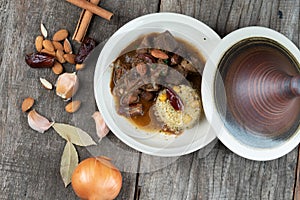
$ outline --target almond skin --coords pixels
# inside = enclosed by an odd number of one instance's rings
[[[64,54],[64,56],[63,56],[66,61],[71,64],[75,64],[75,59],[76,55],[74,54]]]
[[[167,54],[162,51],[161,51],[157,49],[153,49],[151,52],[151,55],[156,58],[163,59],[168,59],[169,58]]]
[[[22,112],[25,112],[32,108],[32,107],[34,103],[34,99],[30,97],[29,97],[25,99],[24,99],[22,103]]]
[[[41,52],[41,51],[43,48],[43,40],[44,40],[43,36],[37,36],[35,42],[35,46],[37,51],[40,52]]]
[[[63,45],[65,53],[72,54],[72,47],[68,39],[65,39]]]
[[[53,72],[57,75],[61,74],[63,72],[63,68],[62,64],[56,61],[53,66],[52,69]]]
[[[42,49],[41,52],[44,53],[48,54],[55,57],[56,56],[55,51],[50,51],[46,49]]]
[[[63,46],[60,42],[54,41],[52,41],[53,47],[54,45],[55,50],[62,50],[63,52],[64,48]]]
[[[66,112],[70,113],[74,113],[75,112],[80,108],[81,104],[81,102],[77,100],[78,101],[73,101],[67,104],[65,107]]]
[[[85,64],[76,64],[75,67],[76,72],[77,71],[81,70],[85,68]]]
[[[65,40],[68,36],[68,31],[66,29],[62,29],[58,31],[53,35],[53,41],[61,41]]]
[[[55,49],[51,41],[49,40],[44,40],[43,43],[44,50],[45,49],[52,52],[53,51],[55,51]]]
[[[65,57],[64,59],[64,54],[63,50],[58,49],[56,52],[56,55],[55,56],[58,61],[58,62],[62,64],[66,62]]]

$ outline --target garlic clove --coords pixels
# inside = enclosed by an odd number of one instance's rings
[[[109,129],[104,121],[104,120],[100,112],[98,111],[96,111],[92,116],[95,122],[96,126],[96,130],[97,134],[100,139],[100,140],[108,134],[110,130]]]
[[[39,114],[34,110],[33,110],[28,113],[28,123],[29,125],[32,129],[41,133],[43,133],[49,129],[55,123],[53,122],[49,122],[49,120]]]
[[[72,97],[77,91],[79,86],[79,80],[76,74],[77,73],[66,73],[68,72],[61,74],[58,78],[56,84],[56,94],[62,98],[64,99],[68,99]]]

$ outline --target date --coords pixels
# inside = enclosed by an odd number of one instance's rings
[[[94,39],[87,37],[89,38],[85,38],[80,47],[78,53],[75,58],[75,63],[78,64],[82,64],[86,58],[90,53],[96,46],[96,41]]]
[[[167,88],[166,90],[167,98],[169,101],[172,107],[177,111],[179,110],[179,111],[183,110],[183,104],[181,98],[171,89]]]
[[[54,56],[44,53],[38,52],[36,53],[32,53],[25,56],[25,60],[28,65],[33,68],[50,68],[54,65],[55,61],[55,60]]]

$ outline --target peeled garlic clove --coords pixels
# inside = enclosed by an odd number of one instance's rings
[[[100,112],[98,111],[96,111],[92,116],[95,122],[96,126],[96,131],[99,138],[101,139],[106,136],[109,132],[110,131],[103,119],[103,118]]]
[[[56,94],[62,98],[64,99],[68,99],[72,97],[77,91],[79,86],[79,80],[76,74],[77,73],[66,73],[68,72],[61,74],[58,78],[56,84]]]
[[[33,110],[28,113],[28,123],[30,127],[34,130],[39,131],[37,132],[43,133],[49,129],[54,123],[55,122],[49,122],[49,120],[39,114],[34,110]]]

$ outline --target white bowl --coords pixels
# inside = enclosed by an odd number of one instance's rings
[[[94,78],[94,85],[96,102],[99,109],[103,116],[105,121],[110,129],[118,138],[129,146],[137,150],[147,154],[159,156],[179,156],[193,152],[205,146],[215,139],[216,135],[206,119],[202,119],[194,128],[186,130],[179,136],[169,136],[159,133],[149,133],[137,128],[126,119],[116,113],[116,111],[113,97],[110,91],[110,84],[112,69],[109,65],[120,55],[121,51],[140,36],[154,32],[162,32],[166,30],[170,31],[175,37],[183,39],[198,49],[206,59],[213,49],[220,41],[220,37],[211,29],[206,25],[195,19],[184,15],[172,13],[157,13],[143,16],[133,20],[121,27],[107,42],[103,48],[97,63]]]
[[[277,42],[283,46],[300,62],[300,53],[297,47],[287,38],[283,35],[273,30],[262,27],[246,27],[233,32],[224,37],[220,43],[211,54],[205,66],[203,76],[201,93],[202,91],[202,99],[205,113],[208,120],[213,126],[220,141],[232,151],[239,155],[248,159],[261,161],[272,160],[280,157],[286,154],[295,148],[300,143],[300,126],[298,129],[291,137],[281,142],[270,147],[269,143],[273,142],[269,140],[264,147],[257,147],[246,144],[233,135],[225,126],[218,111],[214,97],[215,92],[214,87],[216,76],[220,76],[218,70],[219,63],[225,53],[234,45],[248,38],[256,38],[258,37],[267,38]]]

